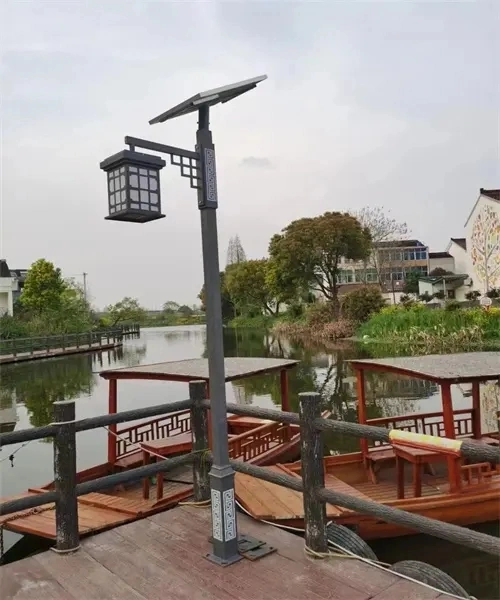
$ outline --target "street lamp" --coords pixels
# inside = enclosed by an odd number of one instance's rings
[[[239,560],[237,527],[234,488],[234,472],[229,462],[223,338],[216,210],[218,206],[215,151],[209,126],[209,111],[211,106],[229,101],[254,88],[268,77],[264,75],[244,81],[199,93],[152,119],[149,124],[157,124],[194,112],[198,112],[198,126],[195,151],[191,151],[136,138],[126,137],[125,142],[130,148],[104,160],[99,166],[108,173],[109,220],[136,222],[147,222],[161,217],[159,170],[166,164],[160,157],[136,152],[136,147],[169,155],[171,164],[180,167],[181,175],[189,179],[191,187],[197,190],[201,221],[202,247],[204,272],[209,376],[211,407],[211,432],[213,461],[210,473],[212,513],[212,553],[208,558],[220,565],[227,565]],[[135,174],[139,175],[139,185],[136,184]],[[139,190],[139,202],[136,194]]]

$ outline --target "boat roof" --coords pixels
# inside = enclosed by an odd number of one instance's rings
[[[171,381],[180,381],[209,380],[208,359],[198,358],[129,367],[124,367],[100,372],[100,376],[106,379],[153,379]],[[234,357],[226,357],[225,362],[225,380],[229,381],[291,368],[300,362],[296,360],[270,358]]]
[[[356,370],[376,370],[397,373],[437,382],[443,381],[460,383],[461,382],[486,381],[500,378],[500,352],[490,351],[492,352],[482,352],[430,355],[415,357],[392,357],[377,359],[365,359],[349,361]]]

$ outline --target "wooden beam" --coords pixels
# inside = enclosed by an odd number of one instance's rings
[[[453,407],[451,392],[451,385],[448,381],[441,384],[441,390],[443,413],[443,418],[445,434],[448,439],[456,439],[455,430]],[[456,460],[455,461],[450,455],[447,459],[450,487],[451,492],[457,491],[461,486],[459,467]]]
[[[480,390],[480,384],[477,380],[472,383],[472,427],[473,437],[477,439],[481,438],[481,413]]]
[[[109,426],[108,437],[108,463],[112,465],[116,462],[117,455],[116,446],[116,437],[112,434],[117,432],[117,425],[115,424]],[[113,378],[109,380],[108,412],[108,414],[113,414],[117,413],[117,379]]]
[[[364,370],[359,368],[355,368],[356,376],[357,395],[358,405],[358,422],[361,424],[366,424],[367,420],[366,415],[366,406],[365,383]],[[368,453],[368,440],[361,437],[360,441],[360,445],[361,451],[365,458]]]

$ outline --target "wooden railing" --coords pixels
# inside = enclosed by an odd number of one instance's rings
[[[46,426],[0,434],[0,447],[50,437],[54,439],[54,489],[46,492],[7,501],[0,505],[0,515],[10,514],[56,502],[56,548],[62,552],[75,551],[79,548],[78,509],[77,497],[167,472],[184,464],[193,463],[194,502],[206,501],[211,495],[209,476],[211,457],[208,451],[208,426],[207,411],[210,407],[210,401],[204,399],[206,382],[190,382],[190,399],[162,405],[75,421],[75,401],[54,402],[54,423]],[[227,412],[237,415],[272,420],[271,429],[263,433],[253,431],[254,440],[265,439],[268,444],[270,430],[275,440],[284,439],[287,424],[290,432],[300,426],[302,478],[252,465],[248,461],[229,459],[233,470],[303,493],[304,505],[306,546],[315,552],[326,552],[328,548],[326,536],[326,504],[337,505],[391,523],[495,555],[500,557],[500,549],[497,538],[372,501],[327,489],[324,480],[322,431],[335,432],[383,442],[390,441],[388,429],[321,418],[321,396],[315,393],[300,394],[300,416],[294,413],[227,403]],[[185,414],[186,408],[191,411],[193,453],[116,473],[88,481],[76,483],[76,433],[171,413]],[[460,456],[475,463],[500,463],[499,450],[464,440],[460,445]],[[471,480],[489,477],[484,467],[476,467],[476,473],[470,468]],[[236,444],[232,453],[245,452],[245,448]],[[225,515],[218,513],[219,527]]]
[[[489,482],[492,476],[500,474],[500,467],[497,463],[493,468],[490,462],[482,462],[480,463],[470,464],[461,466],[461,479],[467,486],[478,485]]]
[[[149,421],[131,426],[117,431],[117,433],[120,437],[116,439],[116,454],[117,460],[137,451],[137,444],[147,442],[156,439],[163,439],[191,431],[191,418],[190,411],[188,410],[171,414]]]
[[[14,338],[10,339],[0,338],[0,356],[12,355],[14,357],[20,354],[48,353],[52,350],[57,349],[79,348],[97,346],[107,346],[121,342],[123,336],[139,334],[140,330],[139,325],[125,325],[109,329],[70,334],[51,335],[25,338]]]
[[[367,420],[367,424],[375,426],[384,427],[390,430],[395,429],[440,437],[446,437],[443,415],[443,412],[434,412],[414,415],[405,415],[399,416],[378,418]],[[472,409],[461,409],[453,411],[454,417],[455,433],[456,437],[469,436],[473,434],[473,428]],[[374,441],[373,446],[382,446],[387,445],[387,442]]]
[[[254,459],[289,441],[292,436],[292,430],[290,425],[278,423],[266,423],[266,424],[229,439],[229,452],[230,458],[250,462]]]

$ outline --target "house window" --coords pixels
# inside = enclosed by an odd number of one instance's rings
[[[455,299],[456,297],[455,290],[447,290],[447,295],[448,299]]]

